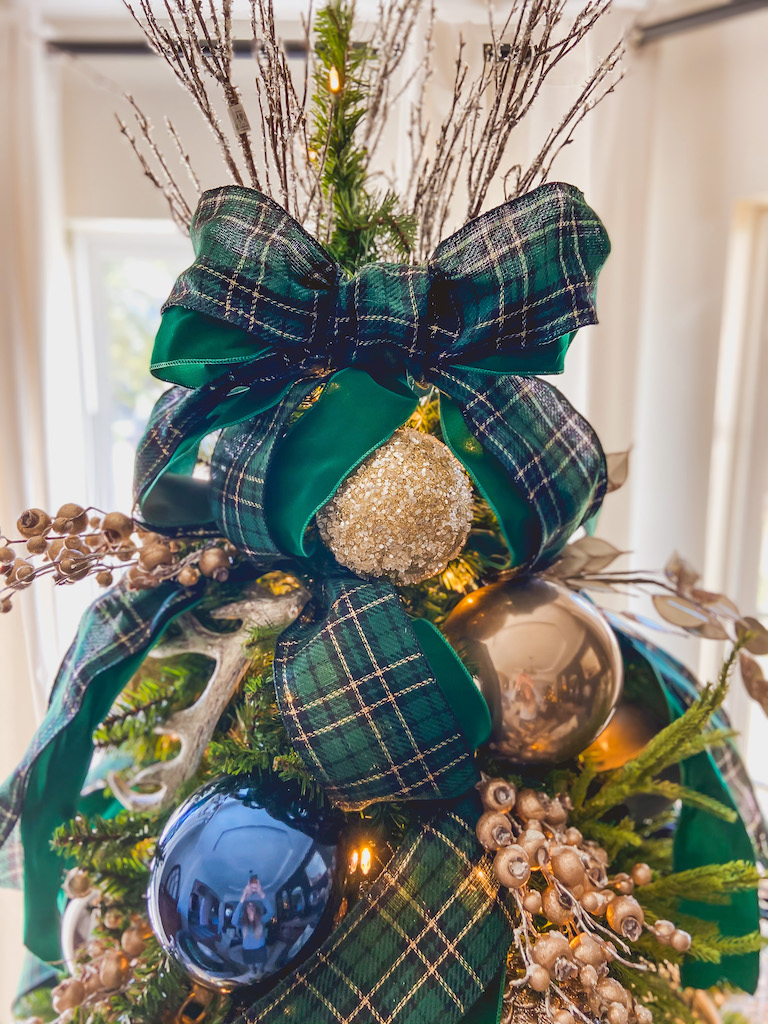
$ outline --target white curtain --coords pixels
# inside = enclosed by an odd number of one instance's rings
[[[38,45],[31,43],[22,11],[0,7],[0,130],[4,154],[0,170],[0,221],[4,224],[0,260],[0,347],[3,381],[0,419],[0,525],[12,537],[17,512],[30,502],[33,494],[45,496],[41,396],[39,385],[41,377],[42,296],[40,275],[42,230],[39,202],[37,145],[35,140],[37,80],[41,58]],[[18,761],[35,726],[37,690],[31,670],[32,651],[37,639],[29,605],[21,602],[17,613],[0,618],[0,648],[3,652],[0,727],[0,772],[4,778]],[[0,934],[0,1004],[6,1014],[13,995],[22,961],[18,938],[22,929],[21,893],[0,890],[0,913],[5,925]]]
[[[3,226],[0,262],[0,525],[6,536],[14,537],[16,517],[29,506],[51,507],[51,479],[71,476],[74,493],[79,489],[79,373],[67,339],[72,326],[70,292],[65,267],[54,109],[51,104],[44,42],[28,6],[0,0],[0,134],[3,156],[0,165],[0,222]],[[48,585],[17,596],[13,613],[0,616],[0,774],[4,779],[18,763],[43,713],[55,667],[64,645],[56,630],[68,601],[58,613]],[[16,989],[21,963],[21,893],[0,889],[0,1003],[3,1020]],[[53,447],[50,436],[59,438]]]

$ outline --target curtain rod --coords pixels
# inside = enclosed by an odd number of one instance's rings
[[[657,22],[636,25],[631,32],[631,41],[634,46],[641,47],[674,35],[768,8],[768,0],[733,0],[726,3],[697,10]],[[152,55],[154,51],[142,40],[50,40],[47,44],[49,51],[81,56],[114,56],[123,57]],[[303,58],[307,53],[306,43],[302,40],[296,41],[287,40],[282,45],[288,57]],[[240,58],[253,58],[253,40],[241,39],[232,42],[234,56]]]
[[[768,7],[768,0],[734,0],[730,2],[697,10],[678,16],[645,25],[637,25],[633,30],[631,36],[632,44],[639,47],[644,46],[670,36],[730,19],[736,16],[755,12]]]
[[[81,56],[100,57],[104,56],[127,57],[156,55],[154,51],[142,40],[65,40],[48,40],[47,45],[49,52]],[[254,53],[253,40],[239,39],[232,42],[234,56],[241,58],[252,58]],[[307,49],[305,42],[286,40],[282,45],[287,57],[306,57]],[[205,47],[202,42],[201,47],[204,51]]]

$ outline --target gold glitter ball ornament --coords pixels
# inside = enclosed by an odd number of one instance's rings
[[[445,444],[431,435],[406,427],[396,431],[389,440],[364,461],[341,485],[331,499],[316,515],[321,538],[341,564],[364,578],[385,577],[399,584],[414,584],[429,578],[442,571],[464,546],[470,530],[473,511],[473,494],[469,480],[461,465]]]

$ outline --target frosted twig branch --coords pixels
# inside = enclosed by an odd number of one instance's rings
[[[174,222],[183,230],[188,230],[192,216],[192,211],[165,158],[164,154],[155,141],[151,124],[130,95],[126,94],[125,98],[134,113],[135,120],[146,149],[154,161],[154,168],[142,151],[136,138],[122,119],[117,117],[121,132],[126,137],[138,160],[146,177],[162,192],[168,204]]]
[[[506,199],[514,198],[548,179],[555,158],[571,141],[578,125],[614,88],[620,77],[621,44],[598,63],[560,120],[549,131],[528,165],[505,162],[512,134],[530,112],[549,76],[582,42],[609,9],[611,0],[587,0],[577,14],[566,14],[566,0],[512,0],[506,18],[497,25],[489,2],[488,29],[490,42],[479,70],[471,71],[465,40],[459,39],[450,104],[441,125],[429,125],[426,89],[432,77],[433,33],[437,7],[433,0],[426,13],[422,57],[408,70],[405,55],[424,14],[420,0],[379,0],[378,17],[366,45],[372,54],[360,86],[366,98],[366,113],[357,130],[369,178],[373,173],[377,150],[399,102],[408,104],[411,167],[406,182],[392,189],[403,197],[401,211],[414,217],[418,242],[412,258],[425,259],[454,221],[460,224],[482,212],[493,182],[501,181]],[[303,21],[307,58],[300,89],[294,81],[295,70],[277,34],[273,0],[249,0],[255,71],[250,113],[233,79],[232,0],[123,0],[154,50],[164,59],[193,100],[215,138],[231,182],[264,190],[311,231],[332,232],[333,188],[320,188],[326,169],[327,145],[309,143],[314,133],[309,114],[312,42],[312,7]],[[151,121],[129,97],[138,130],[134,135],[122,120],[121,127],[139,160],[144,173],[164,195],[175,221],[188,226],[195,197],[187,197],[153,137]],[[172,123],[165,124],[196,195],[202,189],[188,150]],[[216,112],[215,96],[227,106],[233,126],[225,129]]]
[[[239,102],[239,95],[231,81],[231,64],[232,52],[230,26],[231,0],[220,0],[222,16],[214,17],[211,29],[207,25],[200,0],[164,0],[163,6],[170,26],[163,25],[154,13],[150,0],[139,0],[139,16],[130,0],[124,0],[124,4],[144,33],[150,46],[166,61],[179,82],[189,93],[214,135],[231,178],[237,184],[244,184],[244,179],[235,157],[229,140],[215,111],[213,101],[208,89],[206,78],[211,79],[222,88],[229,108]],[[250,141],[239,134],[240,145],[252,174],[252,184],[258,188],[258,180],[252,160],[248,159],[250,151]],[[215,0],[209,0],[209,8],[215,14]],[[202,32],[203,40],[198,39]]]
[[[466,208],[460,222],[476,217],[481,212],[492,183],[502,175],[506,198],[513,198],[545,181],[557,154],[569,143],[578,124],[615,86],[623,48],[619,44],[598,64],[560,123],[548,133],[543,144],[527,169],[516,164],[504,170],[503,163],[512,133],[530,111],[550,73],[579,45],[609,9],[611,0],[589,0],[575,16],[565,16],[566,0],[514,0],[506,20],[498,27],[489,3],[489,44],[482,67],[473,78],[464,59],[464,46],[460,41],[451,105],[435,137],[434,150],[430,152],[426,140],[428,132],[419,109],[411,115],[411,142],[414,164],[407,193],[408,207],[419,225],[419,256],[423,259],[440,239],[451,215],[457,213],[459,182],[465,181]]]

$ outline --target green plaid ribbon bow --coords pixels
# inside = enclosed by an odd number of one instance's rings
[[[197,259],[177,280],[164,311],[153,354],[152,373],[177,385],[159,400],[136,458],[136,496],[142,516],[155,527],[220,531],[262,569],[288,557],[315,560],[313,574],[325,574],[330,558],[307,541],[307,527],[348,474],[410,417],[419,402],[417,382],[438,388],[443,436],[494,509],[507,542],[510,564],[532,567],[553,557],[574,529],[598,510],[606,485],[605,457],[590,426],[553,387],[531,374],[559,371],[576,329],[595,321],[594,282],[610,248],[605,230],[577,188],[553,183],[492,210],[442,242],[424,266],[373,264],[346,279],[329,254],[280,207],[255,190],[230,186],[204,193],[190,229]],[[339,572],[323,585],[323,609],[311,625],[296,625],[279,640],[276,660],[278,697],[287,730],[307,767],[340,806],[359,807],[376,800],[450,798],[474,781],[473,751],[490,733],[487,710],[448,644],[425,624],[408,620],[390,583],[368,584]],[[210,482],[190,477],[200,439],[214,429],[221,431],[212,454]],[[309,409],[295,415],[319,381],[326,385]]]
[[[307,526],[349,473],[409,418],[419,402],[414,383],[434,385],[440,392],[443,436],[496,512],[509,548],[511,564],[532,567],[553,557],[575,529],[598,509],[607,486],[604,456],[592,429],[555,388],[532,374],[561,372],[566,351],[578,327],[596,322],[594,294],[597,275],[610,249],[606,231],[577,188],[549,183],[476,219],[439,245],[425,265],[371,264],[347,279],[322,246],[272,200],[251,189],[231,185],[204,193],[190,228],[197,258],[178,280],[166,304],[153,355],[152,374],[176,385],[159,400],[138,452],[135,483],[138,506],[145,520],[158,528],[195,527],[221,532],[265,568],[283,556],[306,557],[314,553],[305,538]],[[190,477],[201,438],[219,428],[210,484]],[[320,397],[295,423],[292,413],[319,382],[327,383]]]

